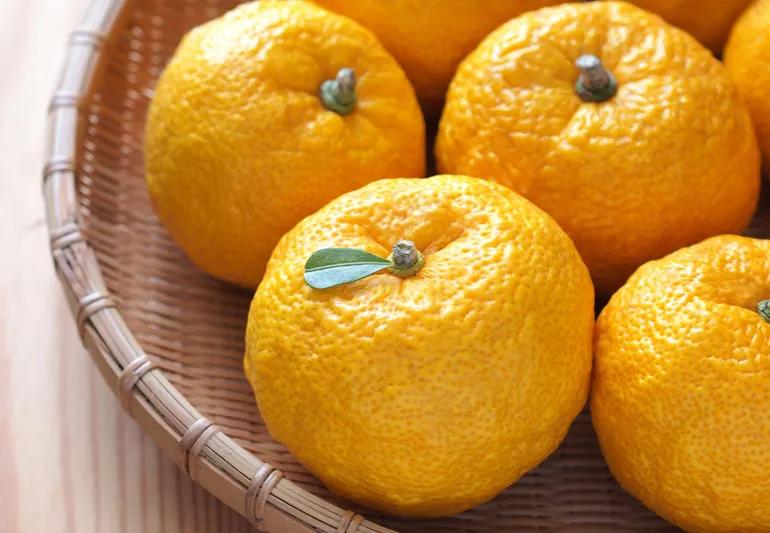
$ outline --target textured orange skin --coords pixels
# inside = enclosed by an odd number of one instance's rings
[[[748,9],[735,25],[724,54],[724,62],[741,96],[748,106],[758,137],[763,156],[766,162],[770,162],[770,0],[759,0]]]
[[[550,213],[573,239],[592,274],[598,294],[610,295],[641,263],[716,234],[742,231],[754,213],[759,190],[759,154],[750,119],[721,64],[689,35],[664,23],[659,17],[621,2],[593,2],[545,8],[514,19],[489,36],[461,65],[450,88],[437,139],[436,153],[439,170],[491,178],[516,190]],[[573,62],[583,53],[597,54],[619,82],[618,94],[601,104],[582,102],[573,88],[578,74]]]
[[[660,15],[670,23],[687,31],[715,53],[719,53],[727,40],[732,25],[745,9],[751,4],[752,0],[630,0],[630,3]]]
[[[550,217],[510,190],[491,182],[467,177],[439,176],[421,180],[382,180],[338,198],[297,225],[277,245],[251,306],[246,337],[245,369],[270,432],[333,491],[369,507],[400,515],[437,516],[459,512],[492,498],[555,450],[586,400],[592,357],[593,291],[589,275],[571,241]],[[387,257],[392,244],[403,238],[412,239],[425,256],[425,266],[413,277],[399,278],[385,271],[355,283],[325,290],[310,289],[303,281],[303,266],[310,253],[325,247],[353,247]]]
[[[560,3],[559,0],[485,0],[481,3],[477,0],[387,0],[313,0],[318,4],[353,18],[372,30],[388,50],[395,56],[406,72],[427,112],[438,116],[449,83],[459,63],[491,31],[504,22],[526,11]]]
[[[610,301],[598,319],[595,340],[595,364],[591,402],[592,417],[608,465],[623,487],[660,515],[689,531],[732,532],[770,532],[770,326],[756,313],[756,304],[770,295],[770,241],[721,235],[642,266]]]
[[[158,215],[173,237],[199,267],[217,277],[246,286],[257,286],[273,247],[288,229],[335,197],[382,177],[424,175],[424,123],[414,92],[402,70],[369,30],[350,20],[307,3],[295,1],[261,1],[240,6],[224,16],[194,29],[184,39],[157,84],[148,119],[145,148],[147,183]],[[317,95],[322,81],[333,78],[341,67],[353,67],[358,77],[356,109],[344,117],[324,108]]]

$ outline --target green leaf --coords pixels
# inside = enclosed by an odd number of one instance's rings
[[[313,253],[308,259],[305,265],[304,281],[310,286],[316,289],[324,289],[356,281],[394,265],[391,261],[362,250],[341,248],[326,248]]]

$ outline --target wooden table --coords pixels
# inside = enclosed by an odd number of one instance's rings
[[[248,523],[195,485],[177,469],[122,411],[81,346],[52,267],[48,249],[40,181],[47,102],[62,61],[66,39],[90,0],[0,0],[0,531],[32,533],[249,532]]]

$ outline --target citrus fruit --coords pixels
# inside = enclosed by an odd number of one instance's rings
[[[643,262],[715,234],[742,231],[754,213],[759,189],[759,154],[750,119],[722,65],[692,37],[643,10],[619,1],[566,4],[527,13],[496,29],[461,65],[449,89],[435,149],[439,171],[485,177],[509,186],[552,215],[572,238],[591,272],[598,294],[610,294]]]
[[[586,399],[592,357],[593,293],[590,277],[571,241],[550,217],[505,187],[487,181],[461,176],[439,176],[426,179],[384,179],[342,196],[298,224],[278,242],[250,308],[246,337],[245,371],[269,431],[334,492],[372,508],[399,515],[438,516],[459,512],[493,497],[555,450]],[[363,268],[392,254],[393,266],[358,281],[336,286],[314,275],[331,267],[331,255],[347,254],[355,259],[346,268]]]
[[[661,516],[690,531],[755,532],[770,531],[770,358],[770,263],[770,241],[720,235],[642,266],[612,298],[598,319],[595,346],[595,364],[591,402],[592,417],[605,458],[621,485]]]
[[[382,177],[417,176],[424,174],[424,124],[414,92],[404,73],[371,32],[349,19],[301,1],[261,1],[246,4],[191,31],[182,41],[157,84],[148,117],[145,146],[147,185],[159,218],[194,263],[214,276],[249,287],[258,284],[274,244],[298,221],[342,193]]]
[[[741,96],[747,104],[757,132],[762,153],[766,161],[770,161],[770,0],[759,0],[748,9],[735,25],[724,54],[724,62]]]
[[[670,23],[685,30],[714,52],[719,53],[727,40],[732,25],[746,7],[751,4],[752,0],[630,0],[630,3],[660,15]]]
[[[313,0],[318,4],[353,18],[372,30],[403,67],[412,82],[427,113],[438,115],[444,98],[444,94],[458,64],[489,32],[507,20],[528,10],[558,3],[558,0],[484,0],[482,8],[477,0],[392,0],[385,2],[374,0]]]

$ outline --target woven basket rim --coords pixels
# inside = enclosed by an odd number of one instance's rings
[[[63,69],[48,109],[47,144],[42,180],[51,252],[56,270],[83,343],[103,377],[126,411],[159,446],[170,457],[197,483],[258,527],[290,533],[313,531],[352,533],[385,533],[393,531],[319,498],[284,477],[282,473],[243,448],[198,412],[151,362],[123,320],[118,303],[107,291],[95,253],[81,230],[77,188],[78,156],[83,124],[81,110],[89,99],[100,68],[101,50],[129,13],[132,0],[92,0],[81,22],[70,35]]]

